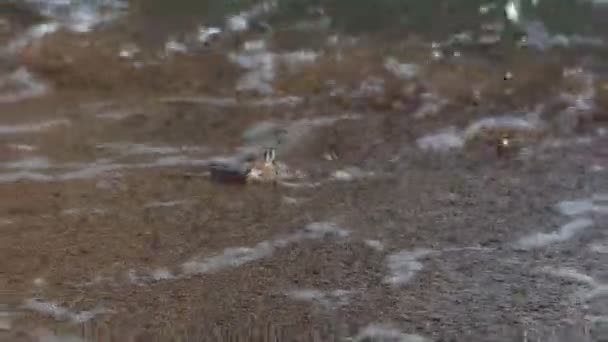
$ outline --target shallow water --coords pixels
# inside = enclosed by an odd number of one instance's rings
[[[329,339],[423,341],[456,340],[479,341],[603,341],[608,320],[606,250],[608,142],[608,83],[605,63],[608,4],[601,1],[554,0],[450,1],[279,0],[275,1],[27,0],[0,4],[0,241],[0,341],[85,341],[153,339],[200,340],[201,336],[258,336],[325,340]],[[216,165],[242,170],[258,166],[265,148],[277,149],[271,182],[218,183],[208,175]]]

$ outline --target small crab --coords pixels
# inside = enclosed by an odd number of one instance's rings
[[[266,148],[263,154],[263,160],[255,162],[251,168],[248,172],[246,177],[248,182],[276,182],[278,175],[278,169],[276,163],[276,152],[274,148]]]

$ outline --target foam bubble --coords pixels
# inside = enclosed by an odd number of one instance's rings
[[[0,135],[24,134],[27,133],[35,133],[49,130],[55,128],[59,126],[66,126],[71,124],[70,120],[64,119],[57,119],[51,120],[38,122],[21,124],[11,125],[0,125]]]
[[[572,239],[577,234],[593,225],[593,221],[586,218],[577,218],[562,226],[556,231],[549,233],[538,233],[521,238],[518,243],[518,246],[524,249],[530,249],[548,246],[548,245],[566,241]]]
[[[12,73],[0,78],[0,103],[15,103],[26,99],[43,96],[48,92],[48,86],[44,83],[38,80],[25,68],[21,67]]]
[[[359,333],[353,340],[357,342],[372,341],[383,341],[406,342],[426,342],[430,340],[422,336],[414,334],[408,334],[404,333],[399,330],[384,324],[371,324],[362,329]]]
[[[389,276],[385,277],[384,282],[393,285],[402,285],[408,283],[415,275],[415,274],[423,269],[423,265],[419,260],[431,254],[434,251],[427,249],[416,249],[412,251],[401,251],[397,253],[389,255],[387,259],[387,266],[390,272]]]
[[[291,235],[267,241],[263,241],[252,247],[234,247],[228,248],[220,253],[213,256],[201,258],[195,258],[182,264],[182,271],[186,275],[213,273],[228,268],[233,268],[264,258],[271,256],[277,248],[283,248],[290,244],[304,240],[320,239],[324,237],[332,237],[343,238],[348,236],[349,232],[343,229],[339,228],[334,224],[329,222],[316,222],[308,225],[302,230]]]
[[[464,146],[465,142],[462,136],[453,128],[449,128],[444,130],[437,133],[426,135],[418,139],[417,142],[418,147],[424,150],[430,150],[444,152],[453,149],[459,149]]]
[[[75,324],[83,323],[92,319],[97,315],[111,312],[108,310],[99,308],[87,311],[74,312],[53,302],[48,302],[37,299],[27,299],[22,306],[25,309],[33,311],[43,315],[49,316],[60,321],[68,321]]]

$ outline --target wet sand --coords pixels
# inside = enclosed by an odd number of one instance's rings
[[[532,53],[516,49],[490,65],[478,51],[466,51],[467,56],[434,60],[432,49],[413,38],[379,44],[377,37],[362,38],[356,45],[326,45],[312,55],[279,53],[270,58],[267,49],[245,53],[245,57],[217,52],[232,49],[233,37],[221,38],[210,52],[162,57],[144,49],[136,59],[118,56],[127,41],[116,28],[81,36],[65,32],[53,34],[28,47],[17,61],[48,87],[44,95],[1,102],[0,145],[0,232],[0,295],[0,341],[48,341],[54,336],[80,336],[90,341],[223,340],[239,335],[241,339],[323,341],[339,340],[460,341],[521,341],[528,338],[601,341],[606,331],[606,249],[608,141],[605,124],[608,87],[585,60],[558,53],[541,61]],[[219,157],[237,156],[244,147],[260,152],[269,145],[277,146],[277,158],[299,176],[278,183],[238,185],[213,182],[207,175],[209,163]],[[497,140],[508,133],[510,145],[504,154],[497,154]]]

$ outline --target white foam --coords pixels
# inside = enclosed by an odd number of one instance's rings
[[[423,269],[423,264],[418,260],[425,257],[434,252],[432,250],[426,249],[416,249],[412,251],[402,251],[388,256],[387,260],[387,264],[390,274],[389,276],[385,277],[384,282],[393,285],[402,285],[407,283],[414,277],[416,273]]]
[[[0,125],[0,135],[22,134],[27,133],[33,133],[45,131],[55,128],[59,126],[66,126],[71,124],[70,120],[64,119],[54,119],[56,120],[51,120],[31,123],[11,125]]]
[[[303,230],[302,235],[298,233],[294,236],[301,236],[300,240],[301,239],[319,239],[328,236],[332,236],[341,238],[345,238],[349,235],[349,231],[339,228],[336,224],[329,222],[315,222],[307,225]]]
[[[524,117],[514,116],[508,115],[496,117],[486,117],[471,123],[462,131],[452,126],[444,129],[436,133],[426,135],[416,140],[418,147],[424,150],[430,150],[444,152],[453,149],[459,149],[463,147],[467,141],[473,139],[485,130],[492,129],[502,129],[522,131],[535,131],[541,129],[541,123],[535,112],[533,112]]]
[[[102,215],[106,213],[107,213],[107,211],[103,209],[95,208],[69,208],[71,209],[66,209],[62,211],[62,214],[71,216],[80,215]]]
[[[259,39],[258,40],[254,40],[246,41],[243,45],[243,49],[250,52],[253,51],[259,51],[264,50],[267,48],[267,44],[265,40]]]
[[[237,267],[272,255],[277,248],[283,248],[292,243],[298,242],[302,240],[320,239],[326,236],[334,236],[342,238],[348,236],[348,231],[338,228],[335,224],[326,222],[316,222],[308,225],[301,231],[278,239],[260,242],[253,247],[236,247],[228,248],[216,255],[202,258],[195,258],[182,264],[182,272],[187,275],[213,273],[224,269]]]
[[[295,182],[285,181],[279,180],[278,183],[279,184],[284,187],[297,189],[298,188],[315,188],[320,186],[323,184],[320,182]]]
[[[44,23],[33,26],[26,31],[15,39],[7,44],[2,51],[13,54],[18,52],[35,41],[40,39],[49,34],[56,32],[59,28],[59,24],[54,22]]]
[[[520,12],[521,10],[519,2],[520,1],[510,0],[505,4],[505,14],[506,18],[512,22],[517,23],[520,21]]]
[[[9,144],[8,146],[12,149],[22,152],[32,152],[37,150],[38,149],[36,146],[24,144]]]
[[[424,150],[430,150],[444,152],[453,149],[459,149],[464,146],[465,142],[462,136],[457,132],[455,128],[451,127],[437,133],[426,135],[416,140],[418,147]]]
[[[229,30],[235,32],[240,32],[245,31],[249,29],[249,22],[254,19],[262,15],[271,13],[276,9],[278,5],[278,1],[274,0],[265,0],[254,5],[250,8],[235,15],[232,15],[228,17],[226,25]]]
[[[235,15],[230,17],[229,17],[227,21],[227,27],[230,31],[237,32],[246,31],[249,27],[248,19],[245,16],[241,15]]]
[[[435,115],[440,112],[440,111],[445,105],[449,103],[448,99],[441,98],[436,94],[427,92],[421,95],[422,103],[411,115],[414,119],[420,119]]]
[[[168,155],[150,162],[129,164],[113,163],[112,161],[102,159],[92,163],[69,163],[65,164],[49,165],[49,168],[56,169],[69,169],[62,173],[45,174],[37,172],[33,172],[26,168],[25,169],[17,168],[15,172],[0,173],[0,183],[5,183],[23,180],[44,182],[92,179],[109,172],[127,169],[137,169],[156,168],[186,166],[208,166],[214,159],[194,159],[181,155]],[[38,170],[42,169],[44,165],[38,164]]]
[[[608,243],[595,243],[590,246],[590,250],[597,253],[604,254],[608,254]]]
[[[374,341],[407,342],[428,342],[429,340],[422,336],[414,334],[408,334],[404,333],[399,330],[394,328],[387,325],[377,324],[371,324],[362,329],[358,334],[353,340],[357,342]]]
[[[23,1],[34,7],[43,15],[58,21],[61,25],[69,30],[80,33],[85,33],[90,31],[102,24],[115,20],[125,13],[129,2],[122,0],[87,1],[73,0],[57,0],[53,1],[43,0],[25,0]]]
[[[351,181],[355,179],[355,175],[354,175],[349,172],[345,170],[337,170],[332,173],[331,177],[336,180],[341,181]]]
[[[542,269],[542,271],[555,276],[563,278],[570,279],[577,282],[588,285],[596,288],[597,284],[594,278],[585,274],[581,273],[574,269],[564,267],[560,268],[546,267]]]
[[[35,97],[39,97],[47,93],[48,87],[46,84],[38,80],[25,68],[21,67],[12,73],[6,76],[0,77],[0,103],[12,103]]]
[[[408,80],[412,79],[418,75],[420,69],[418,65],[414,64],[400,63],[394,58],[390,57],[386,59],[384,65],[385,69],[395,76],[402,79]]]
[[[279,55],[281,62],[287,66],[292,71],[303,65],[311,64],[315,62],[319,57],[319,53],[311,50],[299,50],[297,51],[289,52]]]
[[[84,323],[92,319],[97,315],[101,314],[110,313],[110,311],[105,309],[94,309],[90,311],[86,311],[74,312],[53,302],[48,302],[36,299],[29,299],[24,302],[22,308],[33,311],[43,315],[49,316],[59,321],[68,321],[75,324]]]
[[[282,198],[282,202],[289,205],[295,205],[299,204],[302,200],[301,199],[289,196],[283,196]]]
[[[113,112],[107,112],[103,113],[95,114],[95,117],[104,120],[122,120],[131,116],[135,115],[137,113],[132,112],[122,111],[117,111]]]
[[[591,300],[595,299],[599,297],[604,297],[608,296],[608,285],[606,284],[599,284],[589,292],[586,297],[587,300]]]
[[[324,306],[328,308],[331,308],[348,304],[352,291],[344,290],[339,289],[331,291],[323,291],[315,289],[299,289],[297,290],[291,290],[286,292],[287,296],[295,300],[302,301],[315,302]]]
[[[162,157],[150,163],[130,164],[124,164],[100,162],[85,165],[79,169],[63,173],[56,176],[47,178],[49,180],[56,180],[60,181],[86,179],[91,179],[108,172],[124,169],[133,168],[131,169],[142,168],[169,167],[176,166],[203,166],[208,165],[209,160],[190,159],[184,156],[175,156]]]
[[[186,45],[173,39],[169,39],[165,44],[165,48],[164,46],[166,56],[167,55],[170,55],[174,53],[184,53],[188,51],[188,49]]]
[[[276,74],[275,66],[276,62],[276,55],[273,53],[262,51],[260,52],[241,54],[230,53],[228,57],[234,63],[247,70],[248,70],[237,82],[236,87],[237,91],[255,91],[267,95],[273,93],[272,82],[274,81]]]
[[[261,106],[294,106],[303,102],[303,100],[301,97],[293,96],[285,96],[281,97],[269,97],[256,100],[242,102],[246,106],[254,106],[252,107]]]
[[[581,86],[582,90],[576,93],[561,93],[559,97],[569,105],[561,114],[567,122],[570,116],[570,128],[577,124],[578,120],[575,119],[582,114],[590,112],[595,108],[595,99],[596,95],[595,80],[595,76],[590,72],[586,71],[582,68],[568,68],[563,71],[564,77],[577,83]]]
[[[268,95],[274,92],[272,84],[276,77],[277,72],[276,67],[278,63],[286,66],[289,70],[293,71],[303,65],[314,63],[320,54],[310,50],[302,50],[279,54],[274,53],[263,50],[251,50],[244,53],[232,53],[228,55],[230,61],[231,61],[247,71],[237,82],[236,87],[237,91],[255,91],[261,94]]]
[[[193,202],[190,200],[175,200],[173,201],[156,201],[150,202],[144,205],[144,208],[160,208],[162,207],[167,208],[179,206],[191,203]]]
[[[155,281],[166,280],[174,279],[175,277],[168,269],[164,268],[159,268],[151,272],[151,276]]]
[[[496,250],[493,248],[477,246],[466,246],[464,247],[450,247],[440,250],[441,253],[460,252],[467,251],[486,252],[490,252]]]
[[[579,137],[571,139],[547,139],[540,144],[541,149],[549,148],[553,149],[570,147],[576,145],[590,145],[593,141],[593,137]]]
[[[562,201],[558,203],[557,208],[561,214],[569,216],[574,216],[582,214],[587,213],[593,210],[594,205],[592,200],[588,199],[579,199],[581,200],[566,201]]]
[[[172,147],[168,146],[151,146],[144,144],[137,144],[115,143],[106,143],[97,145],[97,148],[117,150],[127,155],[159,154],[176,154],[181,152],[179,148]]]
[[[166,268],[160,268],[150,271],[139,273],[132,269],[127,272],[127,278],[132,284],[143,285],[147,281],[158,281],[180,279],[197,275],[214,273],[228,269],[234,268],[271,256],[276,250],[304,240],[312,240],[321,239],[327,237],[340,238],[344,238],[350,235],[348,231],[337,227],[335,224],[328,222],[316,222],[307,225],[304,229],[292,234],[261,242],[252,247],[230,247],[217,254],[206,257],[195,257],[185,262],[181,266],[181,271],[177,273],[172,273]],[[93,285],[105,280],[114,280],[97,277],[97,280],[83,284],[86,285]],[[339,291],[332,294],[335,295],[341,295]]]
[[[137,45],[133,43],[129,43],[122,46],[118,54],[120,58],[127,59],[133,59],[136,55],[140,53],[141,51]]]
[[[54,180],[54,177],[42,174],[28,171],[16,171],[18,172],[4,173],[0,173],[0,183],[10,183],[23,180],[27,181],[48,182]]]
[[[384,79],[376,77],[369,77],[362,81],[358,88],[350,96],[357,97],[369,97],[383,94],[385,90],[385,83]]]
[[[33,157],[9,162],[0,163],[0,167],[10,169],[33,170],[37,170],[46,169],[50,168],[50,163],[48,159],[43,157]]]
[[[165,97],[160,99],[161,102],[170,103],[186,103],[206,105],[222,107],[245,106],[255,107],[276,106],[286,105],[291,106],[301,103],[303,99],[297,96],[267,97],[261,99],[245,100],[245,101],[230,97],[216,97],[204,96],[191,97]]]
[[[207,27],[201,26],[203,27],[199,27],[198,34],[197,38],[199,42],[204,43],[205,43],[211,40],[222,32],[220,28],[214,27]]]
[[[102,144],[98,144],[96,147],[100,149],[105,149],[114,150],[126,155],[134,155],[157,154],[176,154],[184,152],[198,152],[205,151],[204,147],[194,146],[181,146],[177,147],[169,146],[156,146],[144,144],[124,143],[104,143]]]
[[[324,291],[313,289],[301,289],[299,290],[292,290],[287,292],[288,296],[298,300],[310,301],[315,300],[323,299],[325,295]]]
[[[310,134],[314,128],[325,127],[332,125],[339,121],[346,120],[358,120],[362,118],[362,115],[352,114],[345,114],[338,116],[328,116],[312,118],[305,118],[290,122],[283,126],[285,133],[284,135],[286,139],[282,142],[284,148],[288,149],[289,147],[296,146],[300,139]]]
[[[560,212],[565,215],[572,216],[593,212],[597,214],[608,214],[608,205],[599,205],[595,202],[605,202],[604,195],[602,194],[595,194],[591,198],[587,199],[583,199],[571,201],[563,201],[559,203],[557,207]]]
[[[71,171],[66,172],[55,177],[49,178],[52,179],[63,181],[71,180],[90,179],[94,178],[106,172],[108,172],[122,169],[126,167],[126,165],[120,164],[93,163],[85,166],[77,170]]]
[[[602,215],[608,215],[608,205],[594,205],[593,208],[594,213]]]
[[[504,115],[506,116],[494,117],[489,117],[481,119],[470,124],[464,131],[464,136],[467,140],[473,138],[483,131],[489,129],[505,129],[523,131],[533,131],[539,129],[540,123],[535,116],[531,115],[527,117]]]
[[[198,104],[211,105],[221,107],[237,106],[239,103],[236,98],[228,97],[213,97],[201,95],[194,97],[164,97],[159,99],[160,102],[171,103],[189,103]]]
[[[156,161],[149,163],[137,164],[132,167],[149,168],[161,167],[184,166],[205,166],[209,165],[210,161],[209,159],[194,159],[184,156],[177,155],[173,156],[170,156],[158,158]]]
[[[597,193],[591,196],[593,201],[602,202],[608,202],[608,193]]]
[[[561,226],[558,231],[547,233],[538,233],[519,239],[518,246],[525,249],[530,249],[547,246],[551,244],[562,242],[572,239],[577,234],[593,225],[593,221],[586,218],[577,218],[568,223]]]
[[[385,247],[381,241],[377,240],[366,239],[364,242],[367,246],[377,251],[383,251]]]

